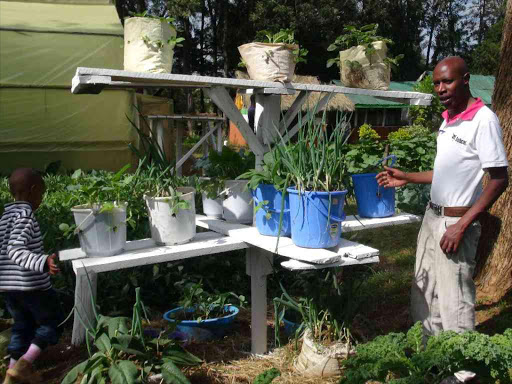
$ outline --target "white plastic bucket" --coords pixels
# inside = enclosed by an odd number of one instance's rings
[[[72,210],[77,227],[80,245],[82,250],[89,256],[111,256],[122,252],[126,242],[126,203],[115,207],[112,211],[99,213],[101,207],[95,207],[94,210],[83,205],[73,207]]]
[[[180,209],[175,216],[172,215],[168,197],[158,197],[144,196],[149,215],[151,234],[153,240],[160,245],[169,245],[182,244],[190,241],[196,235],[195,210],[195,202],[194,197],[195,193],[195,189],[190,187],[181,187],[176,190],[184,194],[180,197],[191,205],[189,209]]]
[[[227,198],[223,200],[223,217],[227,222],[243,224],[252,224],[253,220],[253,213],[252,196],[250,192],[246,187],[249,182],[246,180],[226,180],[225,185]]]
[[[214,218],[222,218],[223,214],[223,211],[222,198],[212,199],[208,198],[206,192],[202,192],[202,196],[203,212],[206,216]]]

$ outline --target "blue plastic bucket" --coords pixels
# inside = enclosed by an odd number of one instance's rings
[[[227,305],[223,308],[229,313],[223,317],[204,320],[200,322],[193,320],[189,320],[177,321],[172,315],[184,310],[182,306],[169,311],[164,314],[164,319],[172,323],[177,323],[176,329],[183,334],[185,334],[189,340],[204,341],[223,337],[232,326],[233,321],[239,312],[238,308],[232,305]],[[186,308],[185,312],[193,312],[195,308]]]
[[[255,220],[256,226],[260,234],[268,236],[278,236],[279,228],[279,224],[282,200],[282,192],[277,190],[274,185],[266,184],[259,184],[257,188],[252,192],[255,206],[268,200],[268,204],[262,205],[255,215]],[[289,199],[287,194],[285,198],[282,224],[280,236],[290,236],[291,232],[289,205]]]
[[[288,188],[290,207],[291,231],[291,237],[294,244],[300,247],[311,248],[330,248],[337,245],[341,237],[341,228],[342,222],[345,218],[344,210],[345,196],[348,191],[324,192],[316,192],[310,191],[300,192],[294,188]],[[329,211],[329,204],[331,207]]]
[[[353,182],[358,211],[358,215],[362,217],[375,218],[388,217],[395,214],[395,188],[386,188],[379,186],[376,180],[376,173],[368,173],[364,174],[352,175]],[[396,159],[395,155],[391,155],[379,161],[379,163],[389,158],[393,159],[390,166],[392,166]]]

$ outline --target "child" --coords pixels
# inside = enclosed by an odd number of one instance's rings
[[[6,305],[14,321],[11,338],[8,348],[11,358],[4,384],[19,383],[37,383],[41,381],[40,375],[33,369],[33,363],[39,356],[44,348],[57,342],[61,332],[58,326],[64,317],[56,293],[52,288],[49,276],[60,272],[54,261],[56,255],[43,255],[43,244],[40,229],[33,212],[40,206],[45,189],[45,185],[41,176],[30,168],[21,168],[14,171],[9,179],[9,188],[16,202],[5,205],[5,210],[0,220],[0,290],[3,294]]]

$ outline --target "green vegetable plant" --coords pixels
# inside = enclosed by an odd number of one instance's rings
[[[223,147],[221,153],[210,149],[208,156],[197,160],[195,166],[196,169],[204,171],[205,177],[210,178],[199,180],[198,187],[201,192],[206,192],[208,198],[213,199],[220,197],[228,197],[222,193],[225,189],[225,181],[240,178],[239,176],[247,172],[254,166],[255,158],[253,153],[243,149],[236,151],[228,147]]]
[[[181,37],[174,36],[166,41],[158,40],[153,41],[146,35],[140,37],[146,45],[154,45],[157,49],[162,49],[166,43],[172,48],[176,46],[181,47],[184,46],[181,44],[185,39]],[[134,12],[130,12],[131,17],[141,17],[154,19],[159,20],[164,23],[167,23],[170,27],[174,29],[174,25],[175,19],[171,17],[160,17],[149,14],[147,10],[139,13]]]
[[[176,314],[179,320],[195,320],[198,322],[213,318],[223,317],[227,313],[225,309],[226,305],[233,305],[232,301],[236,301],[239,307],[243,307],[246,303],[245,296],[236,294],[232,292],[208,292],[204,290],[202,280],[198,282],[186,281],[182,281],[175,283],[175,287],[182,291],[182,297],[178,304],[184,309]]]
[[[341,268],[334,268],[321,277],[315,272],[305,272],[298,276],[291,289],[298,289],[302,292],[307,292],[307,296],[296,297],[291,295],[280,282],[282,295],[273,299],[274,305],[276,324],[281,322],[286,314],[295,313],[299,319],[299,325],[295,334],[297,340],[306,330],[310,331],[313,338],[316,342],[327,344],[335,342],[346,343],[349,348],[353,340],[349,329],[353,319],[357,313],[364,300],[360,294],[360,290],[363,280],[359,278],[360,273],[354,273],[351,277],[343,276]],[[275,326],[275,333],[276,343],[279,343],[279,327]]]
[[[257,376],[253,382],[253,384],[270,384],[273,380],[281,375],[281,372],[276,368],[273,368],[266,370]]]
[[[282,29],[275,33],[267,30],[262,30],[257,32],[254,41],[259,42],[271,44],[284,44],[292,46],[297,46],[297,48],[292,49],[294,60],[296,64],[301,63],[307,63],[306,57],[308,53],[308,50],[304,48],[300,48],[298,42],[295,38],[295,32],[291,29]],[[267,58],[269,61],[272,57],[271,51],[266,51]],[[237,65],[240,67],[246,67],[246,63],[242,61]]]
[[[177,366],[198,365],[202,360],[182,349],[173,339],[164,338],[162,334],[156,339],[148,339],[144,334],[142,325],[143,315],[147,318],[145,306],[140,299],[140,288],[136,288],[136,300],[131,321],[125,317],[109,317],[98,314],[94,298],[92,301],[96,325],[87,324],[75,307],[75,312],[86,329],[86,339],[89,358],[71,369],[64,378],[61,384],[75,384],[79,379],[81,383],[101,384],[114,383],[134,384],[147,381],[148,377],[159,374],[161,375],[161,382],[171,384],[177,383],[184,384],[190,383]]]
[[[365,55],[371,63],[372,57],[376,52],[376,50],[372,44],[378,41],[382,41],[388,45],[393,45],[393,40],[377,35],[378,24],[368,24],[359,29],[354,26],[348,26],[344,28],[344,33],[336,38],[334,42],[328,46],[327,51],[337,51],[348,49],[352,47],[363,46],[365,49]],[[392,68],[398,67],[398,62],[404,57],[403,53],[393,58],[388,56],[385,60],[385,63]],[[335,58],[332,58],[327,61],[327,68],[328,68],[335,64],[340,68],[340,60],[339,55]],[[354,70],[361,66],[359,63],[349,61],[347,64]]]
[[[376,380],[387,383],[424,384],[439,383],[447,377],[460,370],[469,370],[475,373],[480,383],[512,383],[512,329],[508,329],[504,333],[491,336],[485,335],[475,331],[468,331],[460,334],[450,331],[443,332],[436,336],[429,338],[427,344],[423,344],[423,334],[422,325],[418,322],[406,333],[392,333],[378,337],[371,342],[357,345],[355,354],[342,363],[345,372],[339,384],[356,384]]]
[[[285,185],[294,185],[300,192],[307,191],[323,191],[327,192],[343,190],[347,178],[344,148],[349,136],[349,125],[345,114],[338,115],[335,123],[330,134],[327,133],[326,111],[318,121],[312,112],[305,120],[299,112],[298,123],[300,127],[297,143],[287,143],[283,137],[279,135],[279,142],[276,146],[277,151],[288,175]]]

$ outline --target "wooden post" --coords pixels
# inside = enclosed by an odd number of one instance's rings
[[[208,140],[205,140],[203,143],[202,147],[203,157],[206,157],[208,154]],[[208,122],[200,122],[202,129],[202,136],[204,136],[207,134],[208,130]]]
[[[184,125],[187,123],[177,122],[176,125],[176,165],[180,161],[183,155],[183,148],[182,148]],[[176,170],[176,174],[179,176],[182,176],[182,168],[180,165]]]
[[[222,131],[223,123],[221,122],[216,122],[217,130],[217,147],[216,149],[218,153],[220,153],[222,152],[223,142]]]
[[[246,272],[251,278],[251,352],[254,354],[263,354],[267,352],[267,281],[266,276],[272,272],[273,260],[273,255],[269,252],[255,247],[247,248],[246,255]]]
[[[280,105],[281,95],[270,95],[256,94],[255,126],[257,139],[263,144],[266,153],[268,145],[274,141],[274,138],[278,136],[280,113]]]
[[[95,320],[92,299],[96,300],[97,288],[97,274],[94,272],[88,272],[89,281],[87,275],[83,274],[76,276],[74,317],[72,337],[71,343],[76,346],[82,344],[86,336],[86,331],[82,323],[82,321],[89,327],[95,327]]]

